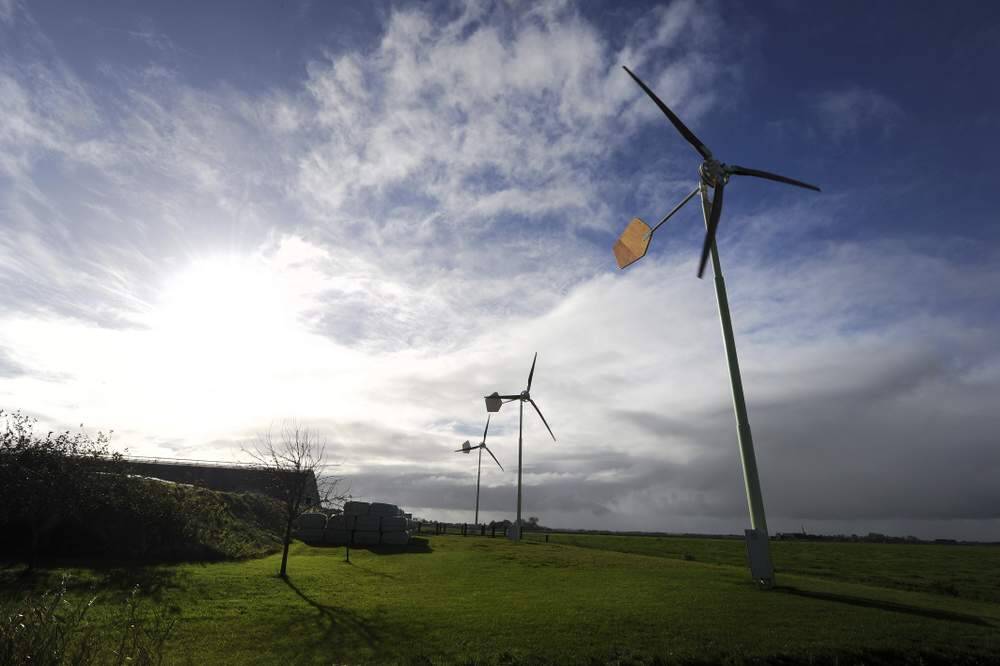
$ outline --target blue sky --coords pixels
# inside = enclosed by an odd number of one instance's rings
[[[540,352],[535,392],[560,441],[551,446],[540,423],[526,424],[526,512],[553,526],[736,532],[747,522],[730,399],[711,282],[694,277],[702,230],[694,205],[663,227],[643,262],[617,272],[609,247],[631,217],[654,221],[696,184],[697,156],[620,68],[634,69],[722,159],[820,184],[822,195],[753,179],[733,179],[719,233],[771,528],[1000,539],[996,397],[999,389],[997,220],[991,189],[1000,179],[995,63],[1000,61],[1000,10],[988,4],[854,3],[307,3],[68,3],[1,0],[0,22],[0,407],[29,411],[47,425],[115,429],[115,444],[141,454],[234,460],[254,434],[292,417],[324,433],[356,496],[392,501],[437,518],[470,519],[475,463],[451,450],[482,431],[484,393],[519,390],[534,351]],[[508,517],[513,511],[514,475],[484,468],[486,517]],[[510,410],[495,421],[491,446],[508,470],[516,468],[516,413]]]

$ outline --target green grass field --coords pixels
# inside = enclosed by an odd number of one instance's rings
[[[759,659],[821,663],[920,663],[937,662],[994,663],[1000,661],[1000,607],[997,580],[998,548],[982,547],[884,546],[865,544],[775,543],[779,589],[761,592],[749,582],[739,541],[634,537],[554,537],[550,544],[532,540],[516,545],[499,538],[440,536],[421,540],[409,552],[389,554],[354,549],[348,565],[342,548],[293,547],[287,582],[275,577],[279,556],[239,562],[166,566],[132,570],[51,569],[31,583],[41,588],[69,570],[82,598],[93,584],[110,599],[139,582],[149,601],[178,618],[168,649],[168,663],[282,664],[341,663],[544,663],[741,662]],[[24,592],[13,568],[3,572],[3,595],[9,599]],[[91,618],[100,622],[100,606]]]
[[[987,546],[816,542],[802,541],[772,541],[772,555],[778,572],[869,584],[878,586],[934,593],[1000,603],[1000,546]],[[745,565],[745,546],[743,540],[718,538],[643,537],[581,534],[550,534],[549,543],[679,559],[739,567]],[[544,542],[544,534],[528,533],[525,538]]]

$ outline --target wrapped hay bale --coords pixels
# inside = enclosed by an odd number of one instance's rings
[[[343,512],[345,516],[350,515],[359,516],[368,515],[371,506],[367,502],[349,501],[344,504]]]
[[[355,529],[356,523],[356,516],[352,515],[331,516],[327,522],[326,528],[336,530],[351,530]]]
[[[361,531],[354,531],[352,541],[353,545],[366,546],[378,545],[380,541],[380,536],[379,532]]]
[[[326,515],[321,513],[304,513],[295,520],[295,527],[299,530],[318,529],[321,531],[325,528],[327,520]]]
[[[385,516],[396,516],[400,514],[400,510],[398,506],[385,503],[375,502],[370,505],[369,514],[372,515],[387,517]]]
[[[395,517],[383,517],[381,520],[381,530],[383,533],[388,532],[401,532],[407,530],[407,523],[406,519],[400,516]]]
[[[324,536],[323,539],[326,544],[342,546],[347,544],[351,534],[349,531],[341,529],[332,529],[328,527],[324,532]]]
[[[380,528],[380,522],[382,519],[378,516],[369,515],[365,516],[356,516],[354,529],[358,531],[379,532]]]
[[[392,531],[390,532],[383,532],[381,536],[381,543],[384,545],[407,545],[410,538],[408,533],[404,531]]]

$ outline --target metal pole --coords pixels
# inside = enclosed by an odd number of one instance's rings
[[[518,460],[518,477],[517,500],[517,511],[515,527],[515,540],[520,540],[521,513],[522,497],[522,456],[523,434],[523,408],[524,402],[522,399],[519,403],[520,410],[519,417],[519,437]]]
[[[768,576],[761,576],[766,584],[773,584],[774,577],[771,562],[765,514],[751,432],[745,401],[726,289],[717,248],[714,239],[710,249],[715,279],[715,286],[723,338],[731,381],[734,408],[738,429],[738,437],[751,525],[752,530],[761,532],[763,537],[762,546],[767,555]],[[706,186],[703,182],[701,189],[704,220],[707,228],[711,207]]]
[[[482,446],[480,446],[478,459],[477,478],[476,504],[475,509],[475,524],[479,525],[478,524],[479,498],[480,488],[481,464]]]

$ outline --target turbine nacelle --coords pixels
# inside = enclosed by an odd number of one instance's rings
[[[699,171],[702,181],[714,189],[720,184],[724,185],[728,182],[729,174],[726,165],[714,159],[710,159],[703,162],[699,167]]]

